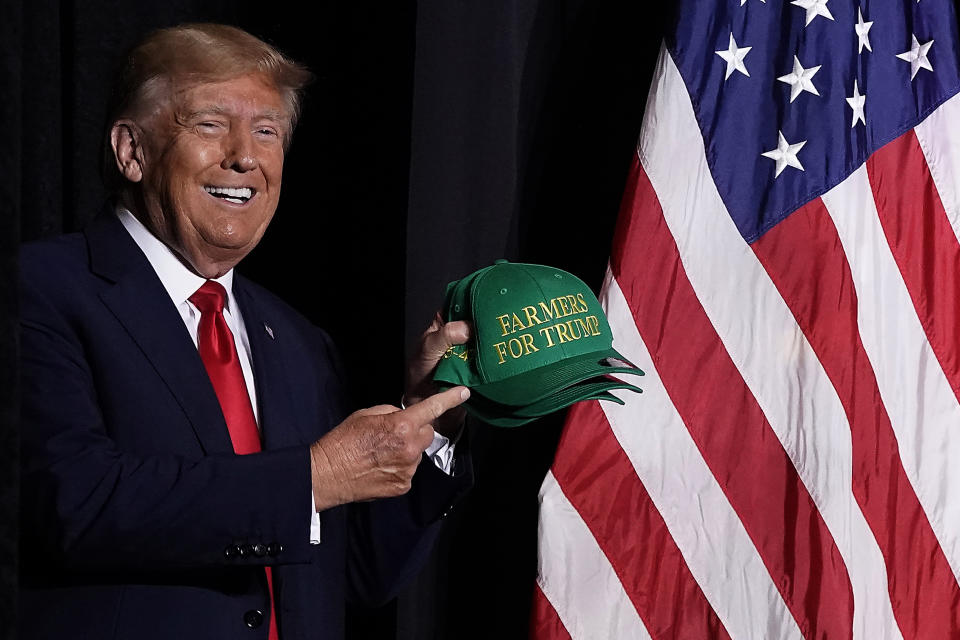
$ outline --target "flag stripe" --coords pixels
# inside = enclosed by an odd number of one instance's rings
[[[915,128],[915,132],[938,191],[955,237],[960,238],[960,195],[957,190],[960,185],[960,125],[960,95],[955,95],[944,103]]]
[[[960,248],[948,219],[916,135],[910,131],[878,150],[866,163],[879,217],[889,245],[906,285],[929,342],[956,395],[960,399],[960,343],[955,338],[960,322]]]
[[[608,640],[614,638],[643,640],[651,638],[606,557],[579,516],[562,491],[553,474],[548,472],[540,492],[540,522],[538,531],[541,551],[538,578],[539,587],[552,604],[559,618],[573,640]]]
[[[580,515],[609,560],[652,637],[665,640],[675,638],[729,638],[691,574],[657,510],[612,431],[598,402],[583,402],[574,406],[567,417],[578,424],[578,428],[564,432],[552,470],[565,495]],[[678,620],[672,613],[671,606],[680,606],[686,614]],[[646,549],[647,553],[637,553],[637,549]]]
[[[843,560],[813,502],[791,462],[713,328],[685,274],[673,236],[665,224],[655,191],[644,173],[637,170],[631,215],[621,216],[611,264],[619,284],[626,292],[640,333],[658,367],[662,381],[706,461],[747,530],[805,637],[852,638],[852,595]],[[647,243],[654,253],[624,250],[639,243]],[[649,270],[662,275],[659,279],[641,277]],[[698,384],[703,379],[712,381],[709,385]]]
[[[640,398],[624,392],[625,406],[604,402],[602,406],[611,427],[664,520],[691,573],[696,579],[713,609],[732,638],[774,638],[789,640],[802,638],[800,631],[750,538],[707,465],[661,383],[655,366],[634,324],[633,313],[609,269],[601,298],[613,331],[615,348],[648,373],[642,380],[644,392]]]
[[[572,640],[570,635],[567,631],[552,605],[541,589],[537,586],[534,593],[531,615],[531,636],[540,640]]]
[[[872,369],[859,337],[857,297],[847,261],[835,227],[823,203],[818,199],[803,206],[752,245],[787,302],[835,386],[846,411],[853,436],[853,491],[886,557],[889,589],[897,621],[906,639],[950,637],[956,632],[957,611],[949,609],[958,596],[957,584],[899,461],[897,444]],[[917,601],[935,606],[931,615],[919,617],[914,615]]]
[[[850,267],[860,306],[859,323],[860,336],[877,378],[879,389],[896,437],[903,468],[956,576],[960,565],[960,467],[955,462],[960,453],[960,406],[927,340],[897,266],[886,242],[874,201],[866,167],[862,167],[822,198],[836,227]]]

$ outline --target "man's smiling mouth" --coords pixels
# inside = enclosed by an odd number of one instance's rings
[[[227,187],[205,186],[204,190],[213,196],[234,204],[244,204],[253,197],[256,191],[249,187]]]

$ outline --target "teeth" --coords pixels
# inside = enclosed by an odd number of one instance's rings
[[[235,199],[240,199],[240,201],[249,200],[253,195],[253,190],[247,187],[237,188],[221,187],[205,186],[204,190],[213,195],[226,196],[231,202]]]

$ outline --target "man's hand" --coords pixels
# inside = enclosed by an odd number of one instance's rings
[[[444,322],[441,315],[437,312],[431,324],[421,336],[418,351],[408,362],[404,397],[405,406],[410,407],[438,391],[431,378],[438,363],[451,346],[467,343],[471,336],[471,326],[463,321]],[[463,408],[445,414],[442,419],[436,420],[432,425],[435,431],[451,439],[455,437],[462,426],[465,414]]]
[[[318,511],[345,503],[401,495],[408,491],[424,450],[431,444],[435,432],[430,424],[435,422],[446,412],[462,404],[470,395],[466,387],[455,387],[444,392],[433,395],[404,410],[388,405],[382,405],[357,411],[311,446],[311,472],[315,504]]]

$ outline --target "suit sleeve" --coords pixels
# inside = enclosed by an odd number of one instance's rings
[[[351,505],[351,543],[348,564],[350,584],[355,599],[369,605],[379,605],[396,596],[400,588],[417,574],[429,557],[443,520],[460,497],[472,486],[473,476],[467,444],[462,441],[457,446],[457,459],[454,476],[448,476],[430,460],[424,457],[414,477],[411,489],[405,496]]]
[[[27,281],[21,288],[21,323],[22,517],[24,563],[103,571],[131,569],[160,570],[171,568],[296,563],[309,561],[306,507],[310,498],[309,460],[306,446],[244,456],[152,454],[134,453],[119,446],[99,404],[101,392],[89,367],[88,350],[95,347],[85,341],[81,327],[59,298]]]
[[[411,491],[402,496],[347,505],[348,547],[347,567],[351,600],[368,605],[379,605],[394,597],[402,586],[417,574],[428,558],[444,518],[456,502],[469,490],[473,482],[472,464],[467,439],[462,437],[455,450],[454,471],[452,475],[445,474],[425,454],[412,481]],[[346,374],[336,350],[325,333],[321,333],[324,349],[338,380],[346,380]]]

